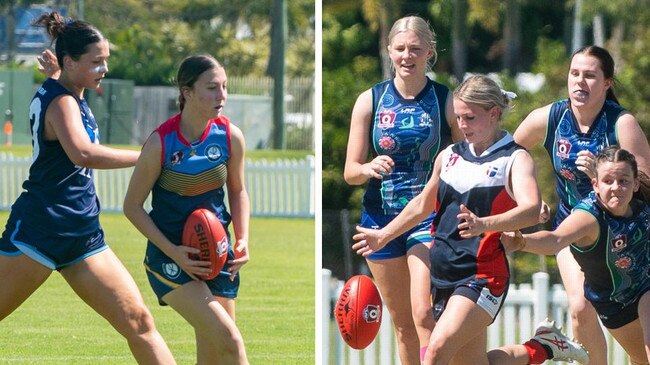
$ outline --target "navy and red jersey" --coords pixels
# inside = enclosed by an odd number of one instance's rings
[[[578,170],[575,163],[579,151],[587,150],[596,155],[608,146],[618,144],[618,140],[616,132],[616,123],[619,117],[626,110],[612,100],[606,100],[601,110],[586,133],[582,133],[572,111],[568,99],[563,99],[552,104],[547,125],[546,135],[544,146],[548,153],[556,176],[556,190],[559,200],[558,208],[553,225],[555,227],[570,214],[572,208],[592,190],[591,180],[586,174]]]
[[[435,240],[430,251],[432,284],[438,288],[451,288],[474,279],[488,279],[488,288],[493,279],[502,282],[509,277],[508,262],[500,240],[500,232],[485,232],[479,236],[465,239],[460,237],[457,226],[462,222],[457,218],[462,204],[479,217],[501,214],[517,206],[509,187],[510,168],[516,154],[524,151],[523,147],[516,144],[510,134],[504,131],[502,138],[479,156],[475,156],[470,145],[464,141],[450,146],[441,152],[442,160],[437,199],[436,215],[433,222],[432,234]],[[498,296],[502,293],[492,293]],[[503,286],[498,287],[503,290]]]
[[[591,192],[573,209],[584,211],[595,217],[599,225],[600,233],[596,242],[592,245],[586,247],[570,246],[573,254],[585,275],[584,293],[587,299],[599,307],[612,303],[625,306],[634,304],[641,295],[650,289],[650,206],[642,201],[634,199],[631,203],[632,213],[630,217],[613,216],[606,210],[598,200],[595,193]]]
[[[23,184],[24,190],[13,205],[10,220],[16,221],[21,220],[24,226],[50,236],[67,237],[80,237],[96,232],[100,227],[98,219],[100,208],[93,180],[93,169],[75,165],[66,154],[59,141],[48,141],[44,139],[45,117],[47,109],[53,100],[63,95],[71,95],[80,107],[81,121],[90,141],[99,144],[99,133],[95,119],[85,99],[80,99],[53,79],[47,79],[36,93],[30,105],[29,113],[32,136],[33,159],[28,178]]]
[[[363,200],[363,207],[365,211],[375,214],[397,215],[411,200],[421,192],[431,175],[434,161],[440,150],[451,142],[451,131],[446,119],[445,108],[449,90],[444,86],[429,79],[421,92],[413,99],[406,99],[400,95],[391,78],[372,87],[373,108],[370,134],[373,156],[386,155],[391,157],[395,164],[391,173],[384,176],[382,180],[371,178],[368,182]]]
[[[156,130],[160,138],[162,147],[161,158],[161,173],[152,190],[152,208],[150,215],[156,225],[173,244],[181,244],[182,231],[186,219],[195,209],[206,208],[215,213],[226,229],[231,219],[224,203],[225,192],[223,188],[227,179],[227,166],[230,156],[230,121],[224,115],[209,121],[200,139],[193,142],[187,141],[180,132],[179,128],[181,117],[177,114],[159,126]],[[157,249],[156,245],[150,244],[148,249]]]

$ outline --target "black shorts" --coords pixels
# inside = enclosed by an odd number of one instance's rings
[[[493,280],[479,279],[474,279],[451,288],[436,288],[432,286],[431,292],[434,318],[438,321],[446,306],[449,299],[452,295],[461,295],[471,300],[488,313],[494,321],[500,310],[506,298],[509,285],[509,278],[493,278]]]
[[[638,317],[638,307],[640,299],[643,295],[642,293],[634,302],[627,305],[623,305],[619,303],[612,302],[602,303],[592,302],[593,305],[604,327],[611,329],[616,329],[635,321]]]

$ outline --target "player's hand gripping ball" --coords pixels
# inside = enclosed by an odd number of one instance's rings
[[[382,312],[382,302],[377,288],[373,282],[368,276],[362,275],[358,275],[351,278],[345,283],[335,307],[334,313],[337,324],[342,337],[347,344],[352,348],[357,349],[362,349],[368,346],[375,338],[380,328]]]
[[[214,213],[206,209],[201,208],[194,211],[187,219],[184,226],[182,238],[183,245],[199,249],[201,253],[189,255],[192,260],[211,261],[211,272],[207,275],[198,276],[202,279],[207,280],[215,278],[224,266],[227,259],[228,249],[228,237],[223,226]]]

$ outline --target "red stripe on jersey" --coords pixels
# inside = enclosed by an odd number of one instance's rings
[[[507,260],[505,254],[500,246],[500,238],[501,232],[489,231],[491,232],[485,232],[483,238],[480,240],[477,252],[477,269],[476,278],[488,278],[488,287],[493,295],[501,295],[505,289],[505,282],[509,275]],[[499,214],[510,210],[516,207],[517,205],[504,188],[493,201],[490,216]]]

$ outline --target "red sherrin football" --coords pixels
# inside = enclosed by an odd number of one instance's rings
[[[199,254],[189,255],[193,260],[210,261],[212,270],[209,275],[198,276],[202,279],[209,280],[217,276],[225,264],[228,252],[228,238],[223,226],[214,213],[207,209],[199,208],[192,213],[187,219],[184,226],[182,238],[183,245],[196,248],[200,250]]]
[[[351,278],[345,283],[337,302],[334,311],[336,321],[341,335],[345,342],[351,347],[355,349],[362,349],[368,346],[375,338],[380,328],[382,312],[382,302],[378,290],[373,282],[368,276],[362,275],[358,275]]]

